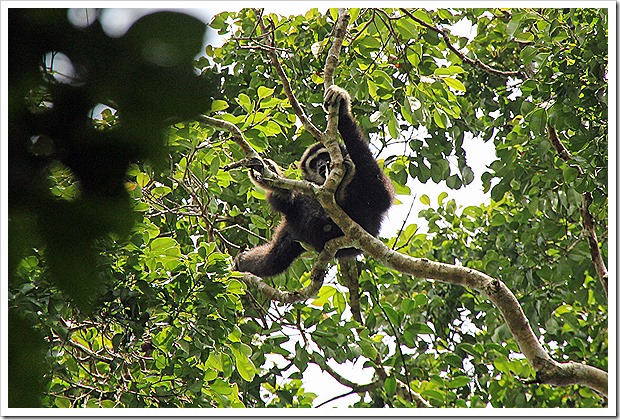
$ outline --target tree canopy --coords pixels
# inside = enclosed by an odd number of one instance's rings
[[[256,9],[219,13],[208,24],[179,12],[159,12],[142,17],[121,38],[108,37],[101,23],[102,10],[90,10],[83,25],[74,23],[65,9],[9,9],[9,230],[8,281],[9,407],[330,407],[344,396],[355,395],[351,407],[483,408],[488,407],[610,407],[607,394],[608,351],[608,9],[587,8],[382,9],[366,8],[283,16]],[[334,116],[322,107],[324,88],[334,83],[351,93],[353,113],[370,140],[371,148],[401,198],[413,195],[425,209],[402,220],[389,220],[400,228],[393,237],[371,238],[329,202],[338,183],[320,190],[302,182],[297,164],[305,148],[317,141],[334,142]],[[250,160],[272,158],[284,171],[283,178],[266,170],[270,182],[316,193],[346,235],[319,254],[309,251],[285,273],[265,280],[234,270],[233,259],[240,251],[266,242],[279,219],[247,176]],[[314,365],[346,389],[345,393],[311,392],[307,371]],[[471,184],[478,176],[489,199],[477,205],[461,206],[450,194]],[[475,137],[495,151],[496,159],[483,174],[471,168],[478,152],[469,146]],[[365,251],[358,260],[334,262],[334,249],[353,245]],[[413,180],[443,188],[436,202],[412,189]],[[356,362],[372,374],[367,382],[341,368]],[[212,34],[204,50],[201,45],[206,28]],[[473,28],[467,37],[457,30],[463,26]]]

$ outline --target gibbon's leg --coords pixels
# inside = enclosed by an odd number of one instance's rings
[[[287,223],[283,222],[278,227],[274,233],[271,242],[251,249],[238,255],[235,262],[237,270],[243,272],[250,272],[260,277],[269,277],[274,276],[283,272],[291,265],[293,261],[303,253],[304,249],[294,238]]]

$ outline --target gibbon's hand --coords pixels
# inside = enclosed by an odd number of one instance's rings
[[[337,105],[339,102],[340,106],[339,111],[340,115],[351,112],[351,99],[349,93],[345,90],[335,85],[331,85],[326,91],[324,97],[324,108],[328,113],[330,105]]]

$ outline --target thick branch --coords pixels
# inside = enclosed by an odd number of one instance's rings
[[[359,271],[354,259],[343,259],[339,261],[342,284],[349,289],[349,304],[352,313],[353,319],[363,326],[363,320],[361,314],[360,306],[359,279]]]
[[[534,334],[524,313],[515,296],[501,281],[476,270],[412,257],[390,250],[382,242],[366,232],[355,222],[341,224],[346,227],[345,234],[349,237],[358,238],[358,244],[363,243],[359,248],[383,264],[400,272],[422,278],[431,279],[467,287],[476,290],[491,300],[500,311],[510,331],[522,352],[536,371],[543,374],[538,378],[541,383],[565,385],[574,384],[589,386],[607,397],[607,388],[608,374],[597,368],[572,362],[562,363],[555,362],[543,348]]]
[[[334,84],[334,76],[335,70],[338,64],[343,41],[346,35],[348,24],[350,19],[350,15],[346,9],[339,9],[339,15],[333,31],[334,36],[330,50],[329,50],[324,69],[324,89],[327,90],[330,86]]]
[[[589,209],[593,199],[591,192],[584,192],[582,195],[581,213],[584,230],[587,236],[591,257],[593,264],[606,295],[608,294],[608,272],[601,253],[594,225],[594,219]],[[559,138],[554,127],[547,125],[548,135],[550,141],[556,150],[561,159],[568,163],[572,158],[570,153]],[[577,165],[573,165],[577,170],[580,176],[584,175],[583,170]]]
[[[543,348],[534,333],[517,299],[504,283],[476,270],[412,257],[390,250],[379,240],[368,233],[350,218],[339,207],[330,206],[319,196],[320,201],[332,219],[343,231],[350,244],[387,266],[403,273],[422,278],[431,279],[462,286],[478,291],[494,303],[501,313],[510,331],[522,352],[537,372],[544,372],[538,378],[540,383],[567,385],[578,384],[593,388],[601,394],[607,396],[608,374],[597,368],[572,362],[562,363],[555,362]],[[577,371],[576,366],[581,367]]]
[[[338,133],[339,109],[339,103],[332,104],[327,110],[328,114],[327,127],[320,140],[329,152],[332,168],[325,182],[317,191],[317,198],[328,213],[332,209],[339,212],[344,213],[336,202],[335,197],[336,192],[346,173],[343,157],[341,152]],[[348,23],[350,19],[347,9],[339,9],[339,16],[333,30],[334,38],[328,54],[324,68],[324,73],[325,77],[324,86],[325,90],[332,86],[334,81],[334,75],[343,41],[346,35]],[[350,162],[353,167],[354,171],[354,163]]]
[[[556,131],[554,127],[547,125],[548,135],[549,135],[549,139],[556,150],[561,159],[567,162],[570,161],[571,157],[570,153],[559,139]],[[583,175],[583,170],[577,166],[577,171],[578,169],[580,175]]]
[[[589,210],[589,207],[593,200],[592,194],[589,192],[584,192],[582,195],[582,202],[581,213],[585,231],[587,234],[589,247],[591,256],[595,269],[600,280],[606,295],[608,294],[608,272],[602,257],[595,229],[593,217]]]
[[[544,363],[537,369],[536,380],[539,383],[560,386],[566,386],[576,384],[588,387],[598,391],[607,398],[608,374],[601,370],[581,363],[571,362],[560,363],[553,361],[550,363]]]
[[[346,173],[343,156],[339,144],[338,130],[339,110],[339,104],[332,104],[328,110],[328,118],[326,131],[322,134],[321,141],[329,153],[331,162],[331,169],[324,184],[317,189],[317,197],[323,206],[327,205],[331,207],[338,206],[335,199],[335,194]],[[322,202],[321,197],[324,199]]]

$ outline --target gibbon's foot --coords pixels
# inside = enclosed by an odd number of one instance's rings
[[[267,159],[261,160],[257,158],[252,158],[247,161],[246,165],[250,170],[250,176],[253,180],[259,184],[264,187],[265,186],[262,181],[264,179],[265,165],[266,165],[268,169],[275,173],[279,176],[283,176],[283,173],[279,166],[271,159]]]
[[[345,112],[350,113],[351,107],[351,99],[349,93],[345,90],[335,85],[331,85],[326,91],[324,97],[324,107],[327,112],[329,109],[330,105],[336,105],[340,102],[340,112]]]
[[[252,158],[247,161],[246,165],[250,170],[249,174],[251,178],[257,183],[262,185],[264,169],[263,161],[257,158]]]
[[[245,166],[251,169],[261,173],[263,172],[263,163],[260,159],[256,158],[251,158],[249,159],[248,159]]]

